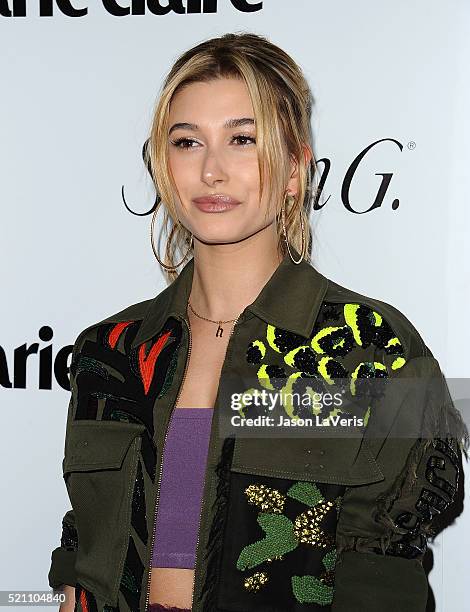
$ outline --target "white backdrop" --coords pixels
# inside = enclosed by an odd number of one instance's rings
[[[0,142],[1,192],[0,259],[2,285],[0,343],[0,408],[2,412],[0,537],[2,542],[0,590],[46,589],[51,550],[59,543],[61,517],[70,506],[61,472],[68,394],[52,375],[52,389],[39,388],[39,358],[33,354],[27,360],[25,386],[21,382],[21,351],[37,342],[40,350],[51,346],[53,359],[84,328],[128,305],[154,296],[166,286],[149,243],[149,217],[132,216],[122,205],[120,190],[125,185],[127,200],[136,211],[147,211],[153,203],[153,190],[140,156],[162,78],[179,53],[202,40],[230,31],[250,31],[265,35],[296,58],[309,79],[316,100],[313,123],[317,158],[332,161],[322,200],[324,208],[311,216],[315,234],[315,266],[338,283],[395,305],[415,324],[448,377],[469,378],[467,306],[470,300],[469,261],[470,142],[468,58],[470,54],[470,2],[463,0],[330,1],[302,0],[263,0],[258,11],[244,12],[239,9],[256,1],[217,0],[217,13],[145,15],[114,16],[104,8],[117,2],[74,0],[74,7],[89,9],[83,16],[66,16],[53,4],[53,16],[39,14],[40,0],[26,2],[26,16],[21,16],[21,2],[0,2]],[[470,544],[470,513],[468,509],[433,543],[434,565],[429,577],[437,611],[465,611],[467,554]],[[341,199],[342,184],[351,163],[363,150],[379,140],[362,161],[348,191],[352,209],[365,212],[373,204],[384,172],[393,175],[381,206],[362,215],[348,212]],[[52,328],[52,341],[41,331],[43,325]],[[191,0],[170,3],[187,8]],[[42,356],[47,373],[47,350]]]

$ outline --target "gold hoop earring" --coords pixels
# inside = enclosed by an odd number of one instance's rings
[[[163,267],[167,270],[174,271],[184,262],[193,247],[193,235],[191,232],[191,238],[189,247],[186,253],[183,258],[179,263],[174,266],[170,266],[162,262],[159,258],[156,247],[155,249],[153,234],[154,236],[154,224],[158,209],[162,200],[161,199],[158,203],[152,216],[151,224],[150,229],[151,240],[151,244],[155,257],[162,267]]]
[[[295,199],[292,195],[287,193],[283,205],[281,209],[281,218],[282,226],[284,237],[289,255],[291,259],[294,264],[300,264],[305,254],[305,245],[306,241],[305,230],[302,214],[300,214],[300,220],[302,235],[302,248],[299,260],[296,261],[293,257],[290,248],[286,229],[285,222],[285,209],[286,199],[290,206]]]

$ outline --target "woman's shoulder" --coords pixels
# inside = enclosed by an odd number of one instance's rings
[[[94,322],[81,330],[76,337],[73,350],[74,354],[79,352],[86,340],[96,341],[97,337],[101,330],[105,328],[109,339],[112,343],[113,338],[117,338],[123,330],[132,325],[140,325],[155,298],[151,298],[128,305],[118,311],[106,316],[99,320]]]
[[[323,301],[323,309],[336,304],[336,308],[342,310],[346,324],[354,328],[359,338],[363,335],[369,338],[372,334],[376,342],[388,342],[390,349],[393,344],[400,344],[406,361],[407,362],[414,358],[425,357],[433,357],[432,352],[426,344],[421,334],[405,313],[392,304],[368,295],[357,292],[328,278],[328,286]]]

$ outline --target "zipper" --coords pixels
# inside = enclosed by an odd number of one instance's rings
[[[196,544],[195,555],[195,562],[193,578],[193,582],[191,604],[191,609],[192,611],[194,596],[194,592],[196,575],[197,557],[199,543],[200,537],[200,525],[204,504],[204,496],[202,499],[199,516],[198,528]],[[223,365],[225,361],[228,349],[228,346],[236,325],[240,316],[240,314],[235,321],[233,325],[229,336],[229,340],[224,357],[223,363],[221,369],[221,375],[222,373]],[[218,391],[217,390],[216,400],[217,404]],[[219,381],[219,388],[220,386],[220,379]]]
[[[154,545],[156,528],[156,519],[160,494],[160,487],[163,468],[163,461],[165,446],[169,429],[168,426],[165,432],[162,454],[162,458],[160,466],[157,487],[157,496],[155,504],[153,520],[152,541],[150,551],[150,555],[148,567],[148,577],[145,607],[145,612],[147,612],[149,605],[151,574],[151,565],[152,553]],[[188,367],[192,344],[191,331],[189,326],[185,318],[183,318],[189,333],[189,349],[186,358],[183,376],[177,396],[170,413],[169,423],[173,412],[177,403],[183,387]]]

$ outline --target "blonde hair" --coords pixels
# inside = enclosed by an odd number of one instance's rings
[[[294,158],[298,164],[299,189],[291,206],[285,212],[285,225],[290,244],[300,253],[302,248],[300,216],[303,221],[305,236],[305,259],[310,260],[312,238],[309,217],[313,191],[313,183],[316,178],[316,164],[313,148],[311,124],[312,94],[301,69],[287,53],[262,36],[251,33],[228,33],[201,43],[188,50],[177,59],[164,81],[161,93],[155,109],[149,138],[144,144],[143,157],[157,192],[156,204],[165,202],[163,226],[168,237],[165,256],[162,260],[168,265],[175,266],[188,250],[190,234],[178,221],[174,199],[176,187],[168,165],[169,108],[173,96],[185,86],[197,82],[206,82],[220,78],[240,78],[246,83],[254,111],[257,148],[260,172],[260,190],[262,199],[265,184],[268,184],[268,211],[272,202],[276,204],[279,252],[284,256],[286,251],[279,214],[289,176],[289,159]],[[306,162],[304,146],[308,147],[312,156],[310,162]],[[164,269],[171,282],[178,273]]]

